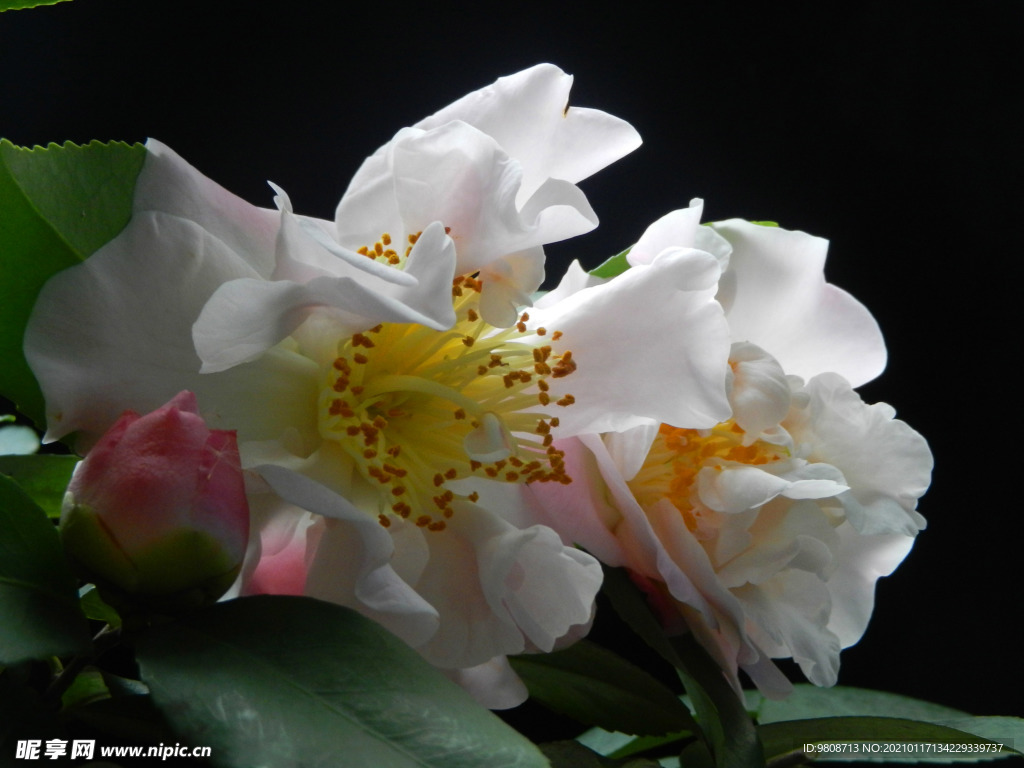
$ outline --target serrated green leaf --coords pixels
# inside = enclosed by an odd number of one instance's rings
[[[70,0],[0,0],[0,11],[27,9],[40,6],[47,6],[69,1]]]
[[[143,681],[150,687],[154,702],[184,739],[210,746],[220,765],[250,768],[257,766],[336,764],[336,755],[344,755],[348,764],[390,768],[413,766],[539,768],[548,764],[536,747],[481,706],[397,638],[373,622],[348,609],[307,598],[262,595],[221,603],[151,630],[138,641],[137,656]]]
[[[844,742],[921,742],[934,745],[988,745],[992,742],[967,732],[941,725],[900,718],[858,716],[852,717],[819,718],[771,723],[757,728],[768,761],[804,752],[803,745]],[[963,753],[976,756],[972,758],[940,751],[931,751],[924,747],[921,752],[869,753],[849,751],[849,760],[862,761],[866,759],[883,760],[887,762],[947,762],[954,760],[992,759],[1011,756],[1012,752],[1005,749],[1000,752]],[[839,759],[834,755],[830,755],[829,760]]]
[[[572,717],[583,724],[636,735],[662,735],[672,732],[697,729],[690,712],[672,691],[646,672],[608,650],[584,640],[555,653],[523,655],[509,659],[513,668],[526,684],[531,696],[552,710]]]
[[[630,268],[627,258],[630,249],[626,249],[618,254],[609,258],[596,268],[590,271],[589,274],[601,278],[613,278],[621,274]]]
[[[75,456],[45,455],[0,456],[0,474],[10,476],[51,519],[60,518],[62,502],[72,473],[80,459]]]
[[[86,623],[78,605],[76,580],[68,568],[56,530],[40,508],[9,478],[0,475],[0,617],[0,664],[85,652],[91,646]]]
[[[130,217],[134,185],[146,154],[143,145],[91,143],[82,147],[71,143],[26,149],[0,139],[0,393],[15,401],[20,411],[42,426],[44,419],[44,408],[41,394],[22,353],[22,340],[27,320],[40,289],[52,275],[83,260],[122,230]]]

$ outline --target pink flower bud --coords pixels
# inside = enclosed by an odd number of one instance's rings
[[[198,412],[195,394],[183,390],[166,405],[144,416],[127,410],[101,438],[75,470],[64,500],[60,527],[66,551],[88,578],[95,582],[106,599],[116,605],[139,606],[158,611],[174,611],[215,601],[230,587],[239,572],[248,541],[249,513],[235,432],[208,429]]]

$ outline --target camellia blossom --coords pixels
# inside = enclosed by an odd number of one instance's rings
[[[529,491],[546,511],[540,518],[605,562],[628,568],[653,601],[670,631],[692,631],[739,685],[737,670],[743,668],[766,695],[783,696],[791,687],[771,659],[793,657],[812,683],[835,684],[841,649],[858,641],[872,613],[874,584],[902,561],[925,522],[915,505],[929,484],[932,458],[926,442],[885,404],[866,405],[833,366],[860,383],[876,374],[885,360],[880,334],[866,309],[847,294],[825,283],[821,271],[826,243],[809,235],[737,221],[698,228],[700,202],[655,222],[628,256],[635,265],[653,264],[678,247],[698,243],[726,264],[718,293],[733,335],[727,376],[731,415],[709,429],[677,422],[650,422],[625,431],[590,434],[559,442],[569,474],[592,481],[567,488],[533,486]],[[786,373],[782,359],[809,379]],[[576,274],[576,284],[594,281]]]
[[[124,408],[148,409],[184,387],[194,391],[208,424],[237,430],[256,532],[240,591],[308,594],[355,608],[393,631],[493,707],[515,705],[526,693],[503,657],[530,650],[546,651],[586,630],[602,575],[594,558],[563,542],[549,527],[530,524],[519,487],[572,483],[554,437],[599,429],[627,429],[640,419],[712,425],[729,415],[724,383],[729,332],[714,294],[721,268],[713,255],[687,247],[608,285],[595,286],[537,311],[519,313],[509,327],[493,324],[484,315],[492,262],[467,260],[458,253],[459,230],[443,218],[425,223],[395,260],[387,230],[355,250],[342,243],[333,224],[297,216],[283,191],[277,190],[278,212],[254,208],[207,180],[164,146],[152,141],[135,195],[135,212],[126,230],[83,263],[54,277],[41,293],[27,329],[25,352],[46,396],[49,440],[74,432],[86,449]],[[502,147],[529,145],[511,128],[536,129],[518,110],[542,109],[523,97],[502,112]],[[680,323],[694,329],[688,343],[674,343],[675,354],[648,361],[636,338],[662,345]],[[601,166],[616,150],[579,139],[576,168]],[[492,99],[504,104],[510,82],[502,80]]]

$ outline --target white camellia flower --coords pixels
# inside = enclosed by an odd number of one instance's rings
[[[127,408],[149,411],[183,388],[193,391],[209,427],[237,431],[256,532],[240,592],[302,593],[350,606],[382,623],[491,706],[512,706],[526,695],[504,658],[507,654],[550,649],[586,630],[602,575],[595,559],[561,541],[549,527],[528,524],[520,486],[572,483],[553,439],[595,429],[628,429],[640,419],[712,426],[730,413],[724,384],[729,331],[714,296],[721,266],[711,254],[684,248],[620,280],[591,288],[501,328],[483,317],[490,261],[459,263],[457,231],[446,234],[446,220],[428,221],[396,259],[382,231],[364,249],[343,243],[332,223],[299,217],[279,189],[276,212],[251,207],[207,179],[162,145],[151,141],[128,227],[87,261],[54,277],[41,293],[26,332],[25,352],[46,396],[49,440],[75,432],[85,449]],[[666,344],[681,323],[693,329],[690,341],[651,361],[636,339]],[[513,124],[535,125],[512,112],[501,145],[520,148]],[[593,160],[577,158],[575,168],[604,163],[610,151],[592,140]]]
[[[718,292],[732,331],[728,381],[731,416],[709,429],[682,422],[646,422],[626,431],[592,434],[557,442],[571,476],[593,480],[567,488],[531,485],[529,492],[546,512],[539,518],[605,562],[628,568],[652,597],[670,631],[692,630],[739,686],[737,670],[743,668],[766,695],[784,696],[791,687],[771,659],[793,657],[812,683],[835,684],[841,650],[861,638],[871,614],[875,581],[901,563],[925,521],[914,509],[929,484],[932,458],[926,442],[885,404],[865,405],[844,376],[860,383],[878,374],[886,360],[880,334],[868,311],[847,294],[825,283],[822,273],[826,242],[805,234],[736,221],[699,228],[700,202],[657,221],[628,255],[635,267],[653,264],[680,247],[698,244],[726,264]],[[574,284],[560,287],[567,294],[584,281],[577,272]]]
[[[397,135],[363,163],[340,202],[335,216],[339,242],[352,250],[374,243],[384,231],[404,246],[408,237],[441,220],[456,244],[456,274],[478,273],[484,285],[480,301],[483,318],[492,325],[508,328],[518,320],[517,308],[528,304],[544,277],[544,245],[588,232],[597,225],[597,217],[576,184],[637,148],[641,138],[629,124],[601,111],[567,106],[572,78],[551,64],[542,64],[497,81],[489,87],[470,94]]]

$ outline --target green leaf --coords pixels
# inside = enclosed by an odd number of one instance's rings
[[[536,747],[481,706],[397,638],[373,622],[348,609],[307,598],[260,595],[221,603],[153,629],[138,639],[137,656],[143,681],[149,685],[154,702],[184,739],[211,746],[219,764],[227,766],[336,764],[336,755],[344,755],[346,764],[391,768],[430,766],[453,768],[513,766],[524,768],[548,765]]]
[[[859,688],[838,686],[826,690],[809,684],[798,684],[791,695],[784,700],[772,701],[752,692],[748,694],[758,721],[762,724],[796,720],[843,717],[874,716],[879,712],[899,713],[900,718],[952,728],[993,742],[1024,745],[1024,719],[1012,717],[976,717],[953,708],[892,693]]]
[[[9,478],[0,476],[0,617],[0,664],[11,664],[19,661],[86,652],[90,646],[87,625],[78,605],[76,580],[68,568],[56,530],[40,508]]]
[[[749,223],[753,224],[766,227],[778,228],[779,224],[777,222],[764,220],[765,221],[752,221]]]
[[[610,759],[595,752],[575,741],[558,741],[540,745],[541,750],[550,762],[551,768],[658,768],[659,764],[655,761],[645,758],[630,759],[625,761]]]
[[[91,143],[83,147],[71,143],[31,149],[17,147],[6,140],[0,140],[0,393],[14,401],[21,411],[40,425],[44,423],[44,408],[41,394],[22,353],[22,339],[27,321],[41,287],[52,275],[83,260],[121,231],[130,217],[134,185],[146,154],[143,145]]]
[[[646,599],[623,570],[606,568],[603,589],[624,621],[679,671],[680,676],[694,706],[700,728],[697,732],[706,748],[714,755],[715,764],[723,768],[737,768],[763,765],[762,752],[753,722],[746,710],[745,704],[733,690],[717,665],[691,636],[667,638],[657,619],[647,606]]]
[[[698,718],[709,737],[709,747],[719,768],[734,768],[764,766],[763,752],[754,723],[747,711],[745,703],[732,687],[717,664],[691,634],[671,638],[671,642],[681,662],[678,667],[684,686],[693,701]]]
[[[92,620],[101,621],[115,629],[122,625],[122,619],[116,610],[105,602],[94,585],[88,584],[81,592],[81,598],[80,605],[86,617]]]
[[[27,681],[28,669],[8,668],[0,671],[0,766],[32,764],[14,760],[17,740],[66,737],[54,711],[45,706],[39,694]]]
[[[60,518],[62,502],[72,473],[79,460],[77,456],[45,455],[9,456],[0,456],[0,474],[9,475],[44,511],[49,518]]]
[[[630,250],[629,248],[608,259],[596,268],[589,272],[591,275],[602,278],[613,278],[628,270],[630,266],[627,260],[627,256]]]
[[[662,736],[644,736],[636,737],[621,733],[608,731],[597,728],[593,728],[577,737],[576,741],[603,756],[619,759],[687,740],[694,740],[694,735],[690,732],[679,732]]]
[[[941,725],[900,718],[858,716],[808,719],[772,723],[758,727],[766,758],[770,761],[806,753],[803,745],[845,742],[923,742],[927,745],[988,745],[992,742],[964,731]],[[1012,752],[1005,747],[999,752],[945,752],[922,746],[920,751],[883,752],[884,746],[877,747],[878,752],[865,752],[862,745],[857,752],[842,753],[850,760],[874,759],[889,762],[948,762],[952,759],[988,759],[1011,756]],[[830,754],[829,760],[838,759]]]
[[[782,700],[771,700],[754,691],[748,692],[748,701],[754,710],[757,721],[762,724],[791,720],[828,717],[857,716],[874,716],[881,712],[897,712],[905,719],[933,722],[970,716],[960,710],[887,692],[851,687],[839,686],[824,688],[805,683],[794,685],[792,694]]]
[[[531,696],[553,710],[574,718],[581,723],[630,734],[656,735],[697,729],[690,712],[672,691],[646,672],[608,650],[585,640],[576,643],[564,650],[545,654],[531,654],[509,658],[513,668],[526,684]]]
[[[111,694],[104,680],[103,673],[97,668],[87,668],[78,674],[72,683],[61,697],[62,707],[68,707],[83,706],[93,702],[109,698]]]
[[[53,5],[61,2],[65,2],[69,0],[0,0],[0,12],[11,10],[26,9],[40,6]]]

